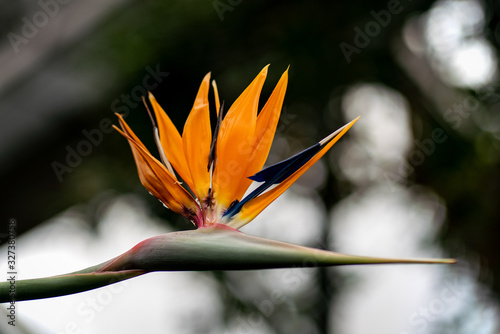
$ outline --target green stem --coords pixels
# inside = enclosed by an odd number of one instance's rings
[[[0,303],[4,303],[8,302],[39,299],[61,296],[77,293],[94,289],[138,276],[145,273],[143,270],[131,270],[116,272],[110,272],[98,273],[94,272],[101,266],[95,266],[76,272],[64,275],[15,281],[0,282]],[[12,291],[15,295],[11,294]]]
[[[0,283],[0,302],[18,301],[53,297],[71,294],[93,289],[111,284],[153,271],[192,271],[215,270],[240,270],[307,267],[324,267],[340,265],[369,264],[433,264],[455,263],[453,259],[397,259],[356,256],[315,249],[247,235],[229,227],[219,225],[195,230],[169,233],[153,237],[143,241],[121,255],[104,263],[74,273],[51,277],[16,281],[15,284],[9,281]],[[15,295],[9,294],[15,291]]]

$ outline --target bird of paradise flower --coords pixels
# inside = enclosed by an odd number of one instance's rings
[[[121,129],[114,127],[128,139],[136,162],[140,178],[146,189],[173,211],[186,217],[199,228],[223,224],[238,229],[252,220],[273,201],[292,185],[305,171],[328,151],[335,143],[358,119],[353,120],[318,143],[286,160],[262,170],[270,149],[282,107],[288,80],[288,69],[282,76],[272,94],[260,113],[257,113],[260,93],[267,75],[267,65],[234,103],[223,118],[216,83],[212,82],[218,119],[213,136],[211,130],[208,95],[210,84],[210,74],[206,75],[202,82],[181,136],[170,119],[150,92],[149,98],[155,114],[150,116],[153,122],[155,139],[160,153],[161,162],[152,156],[118,113]],[[249,194],[243,196],[253,181],[263,183]],[[174,169],[183,181],[178,180]]]
[[[288,80],[288,68],[283,74],[264,107],[258,114],[259,97],[269,69],[266,65],[224,115],[215,81],[212,82],[217,120],[212,134],[208,94],[210,86],[210,73],[204,77],[183,130],[182,136],[151,93],[148,97],[154,113],[148,110],[153,124],[154,136],[161,160],[154,158],[120,115],[118,117],[121,129],[115,127],[129,142],[137,167],[140,180],[147,190],[171,210],[189,219],[198,229],[164,234],[144,240],[125,253],[104,263],[71,274],[17,282],[17,300],[53,297],[88,290],[154,271],[199,270],[239,270],[313,266],[327,266],[361,264],[406,263],[454,263],[454,259],[391,259],[349,255],[295,245],[248,235],[237,230],[252,220],[287,189],[334,145],[360,117],[353,120],[314,145],[283,161],[262,169],[270,150],[282,107]],[[8,284],[0,283],[0,302],[8,301]],[[253,181],[260,184],[254,190],[245,195]]]

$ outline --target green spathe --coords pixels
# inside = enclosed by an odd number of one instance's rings
[[[303,267],[320,267],[340,265],[396,263],[451,263],[455,260],[445,259],[394,259],[354,256],[306,247],[248,235],[224,225],[216,225],[195,230],[176,232],[159,235],[143,241],[127,252],[113,260],[97,271],[141,270],[148,271],[205,270],[240,270]]]
[[[225,225],[216,225],[193,230],[168,233],[144,240],[125,253],[105,263],[70,274],[38,279],[16,281],[16,301],[60,296],[85,291],[114,283],[153,271],[195,271],[218,270],[242,270],[305,267],[321,267],[341,265],[372,264],[438,264],[455,263],[454,259],[397,259],[356,256],[315,249],[248,235]],[[9,282],[1,282],[0,287],[0,303],[9,301]]]

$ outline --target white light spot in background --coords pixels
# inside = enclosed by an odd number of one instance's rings
[[[484,10],[481,4],[476,0],[458,1],[445,1],[441,0],[434,4],[427,17],[425,38],[429,47],[429,53],[432,59],[433,66],[445,81],[454,86],[476,88],[487,84],[495,79],[497,72],[496,57],[494,53],[494,49],[489,42],[484,39],[482,32],[484,24]]]
[[[222,304],[217,292],[217,283],[209,274],[196,272],[163,272],[150,274],[101,288],[67,296],[30,301],[25,301],[17,303],[19,324],[31,329],[33,333],[185,333],[221,333],[222,329],[218,321],[221,317]],[[103,262],[127,250],[143,239],[169,231],[165,227],[152,220],[145,207],[138,199],[132,196],[123,196],[114,200],[102,215],[97,235],[93,234],[83,220],[69,210],[18,238],[19,254],[19,279],[56,275],[82,269]]]
[[[333,332],[349,334],[366,333],[395,333],[399,334],[420,333],[438,333],[440,327],[453,323],[455,319],[461,319],[461,326],[477,326],[471,332],[494,333],[488,330],[498,325],[499,308],[493,308],[490,315],[483,310],[491,304],[471,272],[444,265],[388,265],[386,266],[357,266],[336,268],[336,272],[344,277],[346,282],[333,305]],[[444,207],[434,194],[417,189],[406,189],[400,186],[393,191],[374,187],[367,191],[355,193],[341,202],[332,214],[332,239],[337,251],[359,255],[389,257],[440,257],[438,248],[429,246],[443,218]],[[471,333],[467,330],[457,331],[453,333]]]
[[[294,191],[287,191],[277,199],[249,224],[244,226],[241,231],[249,234],[282,241],[303,245],[316,245],[321,235],[321,227],[325,217],[325,210],[315,192],[304,190],[300,191],[298,186],[294,185]]]
[[[466,86],[479,87],[485,85],[490,82],[495,78],[496,70],[496,59],[493,48],[489,42],[483,39],[476,39],[457,48],[454,53],[450,58],[450,76],[453,81],[462,86]]]
[[[339,161],[342,172],[352,182],[359,185],[368,182],[376,182],[384,180],[384,172],[393,168],[407,153],[411,147],[411,130],[407,102],[399,92],[378,84],[361,84],[348,89],[342,101],[342,106],[346,119],[351,119],[362,116],[351,130],[354,137],[348,141],[344,140],[338,144],[341,150],[341,156]]]

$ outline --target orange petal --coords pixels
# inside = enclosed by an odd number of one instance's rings
[[[282,76],[280,80],[257,118],[254,141],[251,158],[248,162],[245,173],[245,177],[241,179],[237,192],[238,194],[242,193],[244,194],[252,182],[248,177],[253,175],[262,169],[266,160],[272,145],[273,140],[276,130],[277,124],[279,120],[284,98],[286,91],[288,79],[288,68]]]
[[[227,208],[230,203],[236,199],[241,199],[244,193],[237,189],[242,178],[246,177],[245,172],[251,157],[254,140],[254,135],[257,118],[257,113],[260,94],[263,85],[267,75],[268,66],[266,66],[238,98],[233,104],[224,118],[221,125],[217,142],[217,162],[214,174],[214,191],[220,208]]]
[[[161,144],[167,158],[184,182],[192,189],[193,185],[190,172],[185,158],[182,139],[177,129],[161,106],[157,102],[152,93],[149,93],[148,97],[153,108],[158,126]]]
[[[161,201],[170,209],[175,212],[183,215],[199,226],[201,225],[201,213],[198,205],[189,193],[179,184],[162,163],[152,156],[138,138],[128,126],[121,116],[118,115],[122,131],[115,127],[115,129],[128,139],[137,166],[138,172],[141,182],[147,190]]]
[[[212,137],[210,123],[208,95],[210,84],[210,72],[204,78],[198,92],[192,109],[185,124],[182,138],[185,158],[190,171],[191,178],[194,188],[191,189],[200,201],[207,198],[210,185],[210,174],[207,168]]]
[[[327,144],[308,162],[285,180],[273,188],[257,197],[245,204],[241,210],[227,225],[228,225],[234,228],[240,228],[252,220],[270,204],[285,191],[303,174],[317,161],[342,137],[359,118],[358,117],[346,125],[340,133],[339,133]]]

